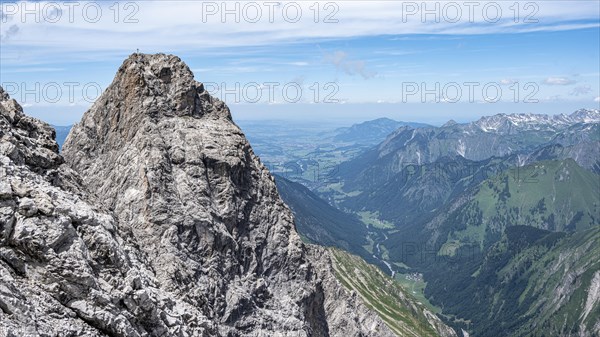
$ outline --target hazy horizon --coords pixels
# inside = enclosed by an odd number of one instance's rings
[[[479,104],[459,103],[395,103],[302,104],[235,104],[229,106],[235,122],[276,121],[304,124],[325,123],[335,126],[345,126],[381,118],[389,118],[397,121],[423,123],[439,127],[451,119],[459,123],[466,123],[475,121],[484,116],[489,116],[499,114],[545,114],[549,115],[570,114],[580,109],[598,109],[598,106],[583,106],[575,102],[563,102],[559,103],[518,104],[512,103],[483,103]],[[25,113],[55,126],[67,126],[78,123],[86,110],[81,107],[43,106],[30,106],[23,104]],[[364,111],[369,107],[376,111]]]

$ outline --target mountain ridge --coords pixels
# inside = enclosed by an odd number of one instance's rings
[[[355,124],[349,127],[345,127],[334,130],[334,134],[333,141],[342,142],[354,142],[363,144],[374,144],[378,143],[393,131],[403,126],[415,128],[430,127],[430,125],[422,123],[397,121],[389,118],[384,117]]]

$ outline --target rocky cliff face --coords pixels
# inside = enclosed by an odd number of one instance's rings
[[[0,336],[70,335],[151,336],[394,336],[390,329],[353,294],[338,283],[327,251],[303,245],[294,229],[291,213],[279,198],[273,179],[252,151],[241,130],[233,123],[226,104],[210,97],[185,64],[175,56],[134,54],[122,64],[113,82],[72,131],[63,147],[65,162],[58,152],[51,127],[23,115],[20,107],[2,91],[0,98],[0,167],[3,178],[0,187]],[[440,327],[437,317],[431,317],[431,324]],[[453,335],[445,328],[439,330],[442,335]]]
[[[156,287],[152,272],[140,261],[142,257],[131,243],[130,236],[120,233],[115,219],[109,212],[93,206],[79,182],[77,174],[63,165],[53,138],[55,133],[48,125],[23,115],[21,107],[0,88],[0,220],[0,336],[35,336],[46,335],[85,336],[122,335],[139,336],[152,321],[157,330],[161,332],[162,318],[168,319],[173,315],[170,296]]]

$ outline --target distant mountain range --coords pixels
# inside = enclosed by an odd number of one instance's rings
[[[401,127],[393,133],[382,143],[354,160],[344,164],[344,168],[350,176],[347,180],[355,180],[370,167],[383,172],[377,173],[385,178],[388,172],[398,172],[407,165],[417,165],[434,162],[441,157],[459,155],[470,160],[481,160],[496,156],[497,157],[523,152],[530,152],[543,145],[556,144],[570,146],[583,142],[598,144],[600,137],[598,126],[600,115],[599,110],[579,110],[570,115],[507,115],[501,114],[489,117],[484,117],[477,121],[466,124],[451,124],[440,127],[427,127],[421,128]],[[597,152],[589,154],[595,156]]]
[[[389,264],[398,266],[397,272],[421,271],[427,282],[426,294],[432,302],[442,308],[448,323],[459,331],[464,328],[478,336],[586,336],[600,333],[600,299],[595,294],[600,285],[600,266],[597,249],[600,220],[600,111],[582,109],[568,115],[498,114],[465,125],[451,121],[440,127],[415,128],[403,126],[391,134],[380,144],[341,164],[337,172],[340,183],[332,188],[320,190],[320,195],[341,209],[359,214],[366,212],[391,225],[381,245],[389,254]],[[551,300],[553,290],[561,293],[558,302]]]
[[[600,263],[598,259],[600,241],[600,111],[582,109],[568,115],[499,114],[463,124],[450,121],[442,126],[412,125],[387,119],[381,119],[335,130],[333,138],[323,137],[323,145],[331,139],[349,149],[361,149],[355,157],[343,162],[332,173],[336,179],[312,192],[300,184],[281,178],[276,180],[282,197],[295,214],[297,228],[311,242],[342,248],[368,258],[364,247],[373,246],[373,259],[366,259],[388,273],[391,268],[398,274],[422,272],[427,283],[425,293],[430,301],[442,309],[446,322],[458,331],[468,331],[477,336],[588,336],[600,333],[600,300],[595,294],[600,285]],[[351,216],[347,213],[368,214],[390,227],[375,229],[361,217]],[[381,142],[369,148],[378,138]]]
[[[380,118],[374,120],[368,121],[353,125],[349,127],[339,128],[334,131],[333,141],[338,142],[350,142],[362,144],[372,144],[374,145],[382,141],[391,133],[399,128],[404,126],[414,128],[430,127],[431,125],[420,123],[416,123],[396,121],[388,118]]]

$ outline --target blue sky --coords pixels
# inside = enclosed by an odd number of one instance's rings
[[[430,2],[435,14],[423,17],[426,8],[419,7],[421,2],[361,1],[326,2],[295,2],[287,10],[301,9],[303,14],[297,17],[282,12],[286,1],[273,9],[273,18],[267,18],[264,2],[256,2],[263,12],[259,20],[250,23],[250,12],[242,12],[248,2],[231,3],[237,13],[222,17],[221,2],[159,1],[123,2],[114,7],[113,3],[72,2],[71,7],[44,2],[3,2],[0,31],[0,82],[11,95],[23,104],[28,113],[60,126],[76,122],[102,89],[108,86],[121,62],[134,51],[172,53],[180,56],[216,96],[225,99],[238,119],[271,119],[356,121],[384,116],[405,120],[440,124],[449,119],[465,121],[500,112],[569,113],[579,108],[597,108],[600,104],[600,5],[598,1],[573,1],[517,2],[518,16],[513,2],[478,2],[469,19],[464,2],[457,2],[463,15],[453,23],[452,13],[442,11],[449,2]],[[103,14],[93,16],[98,6]],[[333,13],[330,22],[324,22],[327,15]],[[482,8],[492,8],[486,16]],[[493,16],[498,7],[503,14]]]

